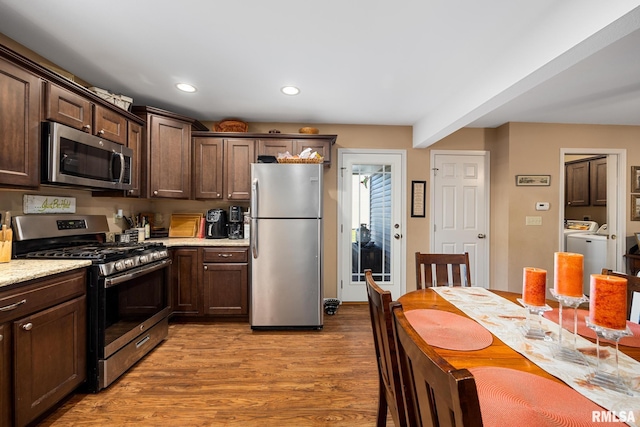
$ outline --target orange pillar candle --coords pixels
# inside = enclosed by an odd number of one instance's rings
[[[606,328],[620,330],[626,329],[627,302],[627,279],[619,277],[599,274],[592,274],[590,277],[590,292],[589,315],[590,321],[594,324]]]
[[[531,267],[525,267],[523,270],[523,300],[525,304],[533,306],[544,306],[546,298],[546,279],[547,271],[543,269]]]
[[[561,252],[554,253],[554,291],[558,294],[563,296],[579,298],[583,296],[583,281],[584,255],[575,253]]]

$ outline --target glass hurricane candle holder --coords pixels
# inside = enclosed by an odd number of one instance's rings
[[[629,395],[633,397],[633,393],[620,375],[619,364],[619,342],[621,338],[632,335],[632,333],[628,326],[624,330],[620,330],[605,328],[592,323],[588,317],[585,320],[587,326],[595,331],[596,335],[596,365],[595,372],[588,377],[588,382],[595,385]],[[603,362],[600,357],[600,339],[605,339],[615,343],[615,372],[613,373],[604,371]]]
[[[554,289],[551,289],[550,292],[554,298],[559,301],[558,314],[558,325],[559,323],[558,339],[554,351],[555,358],[583,365],[588,365],[587,361],[583,354],[576,349],[577,335],[577,309],[579,305],[590,300],[584,295],[577,297],[567,296],[556,293]],[[567,345],[563,341],[563,307],[569,308],[573,308],[573,339],[571,344]]]
[[[550,306],[546,305],[542,306],[535,306],[525,303],[523,299],[519,298],[517,300],[521,305],[527,309],[526,325],[521,326],[520,329],[525,337],[531,339],[536,339],[548,341],[552,340],[548,333],[541,327],[541,318],[544,312],[552,310]]]

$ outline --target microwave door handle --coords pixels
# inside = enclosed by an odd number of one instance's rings
[[[122,183],[124,178],[125,166],[125,157],[123,153],[121,152],[119,153],[117,153],[120,159],[120,175],[118,179],[118,183]]]

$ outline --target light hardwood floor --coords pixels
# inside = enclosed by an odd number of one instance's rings
[[[97,394],[77,393],[38,425],[45,426],[220,426],[375,426],[378,389],[377,371],[368,308],[367,304],[343,304],[333,316],[325,316],[323,331],[252,331],[247,323],[175,323],[170,325],[169,338],[107,389]],[[389,416],[387,426],[394,426]]]

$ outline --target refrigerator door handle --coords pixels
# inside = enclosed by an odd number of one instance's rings
[[[257,235],[258,237],[258,221],[254,218],[252,218],[251,223],[251,234],[250,232],[251,240],[251,249],[253,258],[256,259],[258,258],[258,247],[257,249],[258,240]]]
[[[252,231],[250,235],[251,235],[251,249],[253,258],[256,259],[258,256],[257,239],[258,231],[258,227],[256,218],[259,218],[258,211],[258,179],[254,178],[252,182],[251,201],[252,218],[251,223],[251,227]]]

